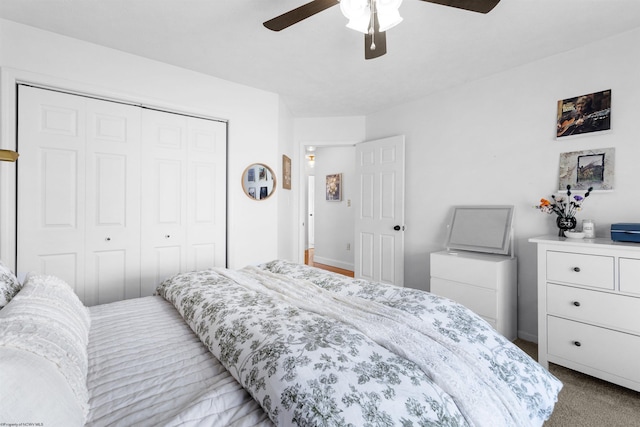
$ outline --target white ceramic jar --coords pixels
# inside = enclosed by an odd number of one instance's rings
[[[595,223],[592,219],[586,219],[582,221],[582,230],[585,234],[584,233],[584,238],[590,239],[591,238],[595,238]]]

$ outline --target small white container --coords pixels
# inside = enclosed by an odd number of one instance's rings
[[[590,239],[595,238],[595,222],[590,219],[586,219],[582,221],[582,231],[584,234],[584,238]]]
[[[584,232],[572,231],[567,230],[566,232],[565,230],[565,237],[572,239],[581,239],[585,237],[585,233]]]

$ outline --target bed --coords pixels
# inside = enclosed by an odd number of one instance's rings
[[[423,291],[358,280],[287,261],[280,260],[236,270],[214,269],[178,274],[159,285],[154,296],[85,308],[65,282],[52,276],[29,275],[22,287],[14,282],[8,286],[14,292],[0,292],[0,375],[0,423],[30,423],[57,426],[272,426],[541,426],[550,415],[562,385],[558,380],[468,309],[454,302]],[[11,273],[0,265],[0,280],[12,282]]]

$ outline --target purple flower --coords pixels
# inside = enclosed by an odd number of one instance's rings
[[[578,202],[582,201],[583,199],[584,201],[584,197],[583,197],[579,195],[574,195],[574,199]]]

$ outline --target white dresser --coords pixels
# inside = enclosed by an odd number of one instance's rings
[[[574,240],[552,236],[546,236],[528,240],[537,244],[538,271],[538,347],[540,364],[547,368],[549,361],[635,390],[640,391],[640,244],[616,242],[606,239]]]
[[[444,251],[430,253],[431,269],[430,291],[435,294],[449,298],[464,305],[485,319],[499,332],[513,342],[517,337],[517,261],[514,257],[461,251],[452,252]]]

